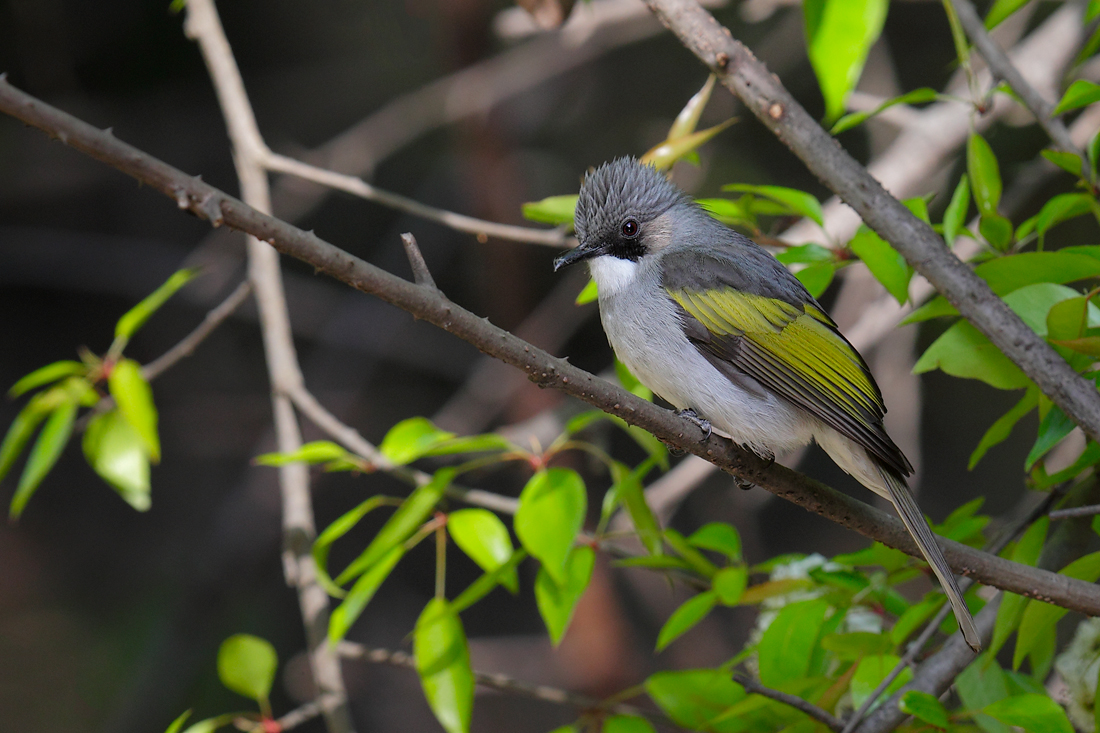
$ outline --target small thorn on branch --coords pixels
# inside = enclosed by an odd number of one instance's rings
[[[431,275],[415,238],[410,232],[401,234],[401,240],[406,252],[413,274],[415,283],[421,286],[428,287],[434,290],[439,290]]]

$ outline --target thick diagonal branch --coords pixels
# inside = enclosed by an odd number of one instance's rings
[[[775,76],[695,0],[644,0],[661,20],[766,126],[806,164],[807,168],[859,214],[865,223],[890,242],[905,259],[943,294],[964,316],[1017,365],[1092,438],[1100,440],[1100,396],[1094,384],[1082,378],[1043,339],[1030,329],[986,283],[948,250],[939,236],[891,195],[798,104]]]
[[[703,457],[727,471],[852,530],[918,557],[919,551],[900,521],[870,506],[782,466],[770,464],[715,435],[700,442],[700,431],[683,419],[530,344],[449,301],[438,291],[417,285],[386,272],[294,226],[256,210],[217,189],[97,129],[18,90],[0,78],[0,110],[63,140],[70,146],[112,166],[172,198],[179,207],[217,225],[225,224],[245,232],[357,289],[376,296],[471,343],[485,353],[521,369],[538,385],[558,389],[643,428],[670,445]],[[1100,589],[1095,585],[1001,559],[943,538],[939,539],[946,558],[956,572],[993,586],[1092,615],[1100,615]]]

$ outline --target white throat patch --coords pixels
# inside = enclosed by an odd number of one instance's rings
[[[637,277],[639,264],[630,260],[618,258],[612,255],[601,255],[588,261],[590,272],[600,292],[608,295],[616,293],[630,286]]]

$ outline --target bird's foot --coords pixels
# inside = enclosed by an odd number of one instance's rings
[[[734,481],[736,486],[740,489],[746,491],[753,489],[756,485],[752,482],[738,476],[733,476]]]
[[[763,468],[765,471],[773,465],[775,461],[775,455],[770,450],[755,447],[749,444],[740,444],[743,449],[754,454],[766,462],[766,464]],[[738,476],[734,476],[735,483],[741,490],[749,490],[757,486],[754,483]]]
[[[710,422],[705,419],[699,417],[693,409],[688,408],[679,411],[678,415],[683,418],[693,423],[703,431],[704,435],[699,442],[705,442],[712,435],[712,427]]]

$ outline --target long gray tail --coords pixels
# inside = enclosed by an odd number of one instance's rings
[[[879,470],[889,491],[889,496],[903,522],[937,577],[948,598],[966,643],[976,652],[981,652],[981,641],[972,617],[964,601],[951,569],[947,563],[931,530],[904,481],[885,468]]]

